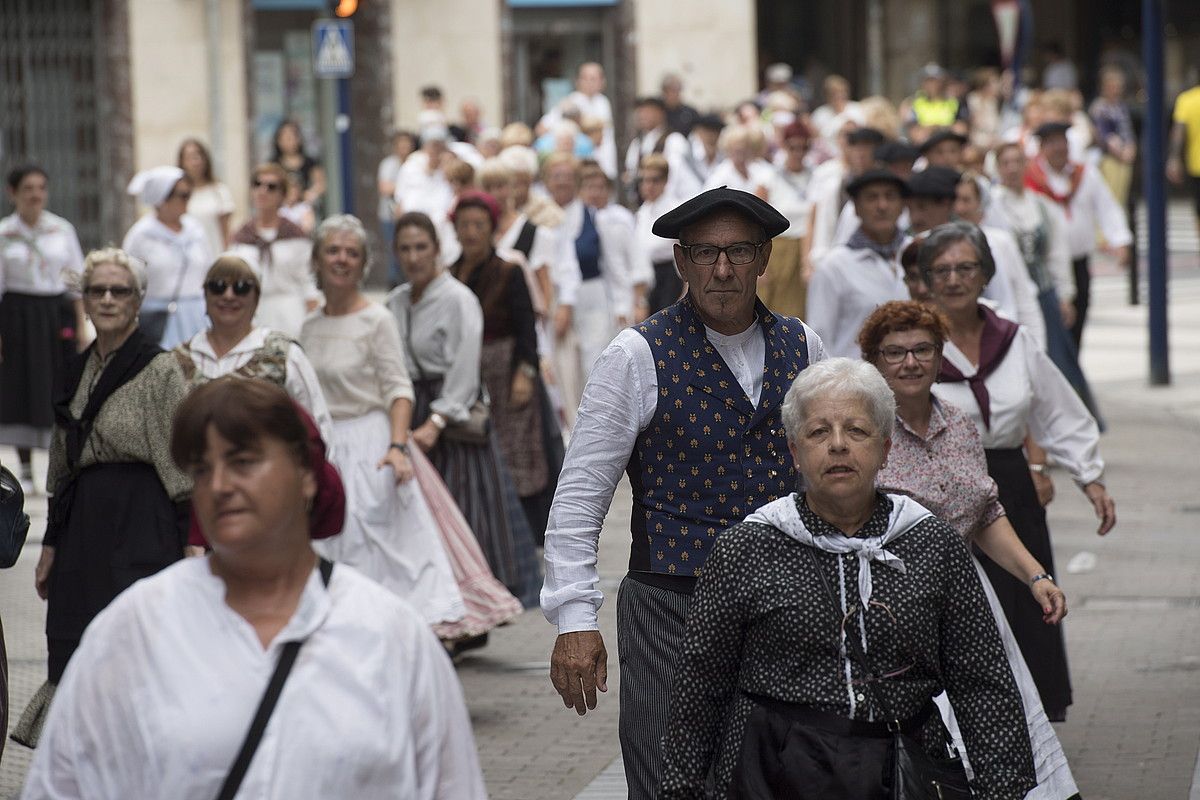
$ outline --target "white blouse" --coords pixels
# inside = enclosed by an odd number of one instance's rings
[[[376,410],[388,413],[395,399],[414,399],[413,389],[406,364],[403,346],[395,319],[383,306],[369,302],[362,310],[343,315],[329,316],[321,308],[308,316],[301,331],[300,341],[316,372],[333,420],[357,418]]]
[[[230,215],[237,209],[232,193],[224,183],[213,182],[203,186],[194,187],[186,212],[199,223],[203,229],[211,253],[218,254],[225,250],[225,242],[219,218],[224,215]]]
[[[1032,190],[1025,190],[1019,195],[1003,186],[992,186],[983,224],[1004,229],[1015,235],[1023,231],[1032,231],[1042,225],[1043,215],[1047,223],[1047,248],[1045,256],[1045,265],[1051,277],[1060,300],[1069,301],[1075,296],[1075,290],[1068,239],[1067,222],[1060,206]]]
[[[322,438],[327,444],[332,442],[332,420],[317,375],[299,343],[293,342],[288,349],[285,383],[284,387],[291,398],[308,411],[316,423]],[[212,347],[207,330],[196,334],[189,342],[189,355],[201,375],[210,380],[230,374],[244,366],[264,345],[271,328],[257,327],[226,354],[218,357]]]
[[[986,449],[1021,448],[1027,433],[1073,476],[1080,486],[1101,479],[1105,465],[1099,454],[1099,432],[1097,424],[1068,382],[1026,329],[1021,328],[1000,364],[984,381],[989,396],[990,428],[984,428],[978,403],[967,382],[935,383],[932,390],[937,397],[962,409],[975,423]],[[943,356],[966,377],[974,375],[977,369],[952,342],[946,341]]]
[[[185,214],[181,219],[182,229],[177,233],[165,225],[151,212],[138,220],[126,234],[122,247],[128,254],[143,261],[146,265],[148,284],[145,300],[170,301],[178,293],[178,298],[199,298],[203,296],[203,280],[214,258],[202,227],[197,221]]]
[[[35,225],[30,227],[15,213],[0,220],[0,298],[6,291],[37,296],[55,296],[68,291],[67,277],[82,272],[83,256],[75,229],[69,221],[44,210]]]
[[[57,691],[22,793],[24,800],[173,797],[179,800],[209,800],[216,796],[245,736],[284,643],[306,638],[237,796],[243,798],[316,798],[473,800],[487,798],[461,687],[439,642],[413,607],[344,564],[336,565],[327,589],[314,569],[290,620],[265,649],[251,624],[225,604],[226,583],[211,573],[208,559],[190,557],[127,589],[89,625]]]

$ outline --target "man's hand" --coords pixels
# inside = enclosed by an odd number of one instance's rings
[[[553,685],[564,701],[565,708],[574,708],[581,717],[588,710],[595,710],[597,703],[597,690],[607,692],[607,654],[600,631],[580,631],[561,634],[557,638],[551,658],[550,677]]]
[[[1083,486],[1083,491],[1092,504],[1097,517],[1100,521],[1097,533],[1101,536],[1106,535],[1114,526],[1116,522],[1115,502],[1108,494],[1102,483],[1093,482]]]

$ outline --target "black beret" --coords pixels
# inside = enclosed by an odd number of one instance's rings
[[[1061,122],[1049,122],[1041,125],[1034,132],[1037,137],[1042,138],[1049,136],[1058,134],[1065,135],[1072,125]]]
[[[960,173],[950,168],[935,166],[931,166],[920,172],[912,174],[908,182],[909,188],[913,196],[952,199],[956,196],[956,187],[961,177]]]
[[[856,197],[858,193],[868,185],[876,183],[887,183],[896,186],[899,190],[902,197],[908,197],[910,193],[908,186],[904,180],[889,170],[877,168],[871,168],[847,183],[846,190],[851,197]]]
[[[725,123],[719,115],[715,114],[706,114],[700,116],[692,126],[711,130],[720,131],[725,127]]]
[[[867,144],[874,146],[878,146],[884,143],[887,137],[881,132],[873,128],[865,127],[861,127],[853,130],[847,134],[847,142],[852,145]]]
[[[773,207],[754,194],[722,186],[699,194],[658,218],[652,226],[652,232],[658,236],[670,239],[678,239],[683,229],[704,219],[720,209],[730,209],[763,227],[767,236],[772,238],[784,232],[790,225],[789,221]]]
[[[916,160],[919,154],[917,148],[905,142],[894,140],[890,140],[878,146],[874,152],[874,161],[884,163],[906,162],[910,164]]]
[[[924,154],[934,147],[946,141],[955,141],[964,146],[968,141],[967,137],[950,129],[939,129],[933,133],[920,145],[919,152]]]

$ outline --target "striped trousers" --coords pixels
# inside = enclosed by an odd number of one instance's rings
[[[617,599],[617,639],[620,670],[620,702],[619,735],[630,800],[654,800],[661,773],[661,740],[667,731],[670,712],[669,704],[677,655],[682,647],[691,596],[643,584],[626,576],[621,583]]]

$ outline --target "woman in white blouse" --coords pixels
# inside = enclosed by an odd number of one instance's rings
[[[194,479],[193,507],[213,550],[207,557],[186,559],[123,592],[88,628],[58,690],[22,793],[24,800],[79,798],[209,798],[227,796],[439,800],[482,800],[486,794],[460,684],[420,613],[348,565],[319,562],[309,541],[309,514],[317,489],[307,450],[307,432],[286,392],[268,382],[225,377],[198,388],[179,407],[171,440],[171,456]],[[271,678],[281,671],[283,686],[239,781],[232,769]]]
[[[0,220],[0,444],[18,448],[20,464],[19,478],[26,493],[33,492],[32,448],[48,449],[54,421],[52,395],[53,383],[76,348],[77,336],[83,325],[82,303],[68,288],[70,279],[81,271],[84,257],[72,223],[46,210],[48,195],[48,176],[40,166],[26,165],[11,170],[7,177],[8,195],[15,207],[14,213]]]
[[[228,374],[264,379],[283,386],[290,396],[312,416],[324,441],[331,442],[333,434],[332,420],[315,371],[298,342],[286,334],[253,323],[261,294],[261,285],[254,271],[246,261],[237,256],[227,254],[217,259],[206,274],[204,286],[206,307],[211,326],[174,350],[186,378],[192,383],[199,384]]]
[[[192,194],[192,184],[182,169],[170,165],[142,171],[130,182],[129,191],[152,210],[137,221],[126,234],[122,247],[125,252],[146,264],[149,284],[141,309],[141,330],[150,338],[157,339],[161,347],[168,350],[189,339],[205,327],[202,284],[204,275],[213,257],[202,226],[186,213]]]
[[[414,395],[396,322],[386,309],[368,299],[360,289],[369,265],[368,234],[358,219],[348,214],[327,218],[316,230],[313,257],[318,281],[327,299],[324,308],[307,317],[299,338],[316,371],[334,422],[329,455],[342,476],[346,494],[347,518],[342,534],[315,544],[321,554],[356,567],[415,605],[430,625],[461,620],[465,609],[428,503],[415,480],[409,439]]]
[[[936,227],[922,244],[917,259],[929,287],[931,297],[950,322],[950,340],[945,344],[943,363],[933,394],[967,412],[980,430],[989,470],[999,489],[999,499],[1019,537],[1031,554],[1053,574],[1053,557],[1045,514],[1034,487],[1031,471],[1044,471],[1045,464],[1029,464],[1021,448],[1027,434],[1069,472],[1091,502],[1100,521],[1098,533],[1104,536],[1116,523],[1115,506],[1102,481],[1104,464],[1098,452],[1099,431],[1096,423],[1063,376],[1024,328],[1000,317],[978,301],[983,288],[996,270],[983,232],[969,223],[956,222]],[[1061,627],[1043,625],[1041,608],[1029,598],[1029,589],[989,559],[980,556],[1036,682],[1049,720],[1063,721],[1072,698]]]
[[[775,170],[763,157],[766,148],[764,135],[761,130],[745,125],[732,125],[722,131],[718,145],[725,158],[709,175],[704,186],[705,190],[723,186],[753,193],[771,183]]]
[[[188,214],[199,222],[203,228],[212,254],[222,253],[230,243],[230,222],[236,206],[231,190],[214,176],[210,151],[202,142],[194,138],[183,140],[178,153],[177,166],[183,169],[193,186],[192,195],[187,207]]]

